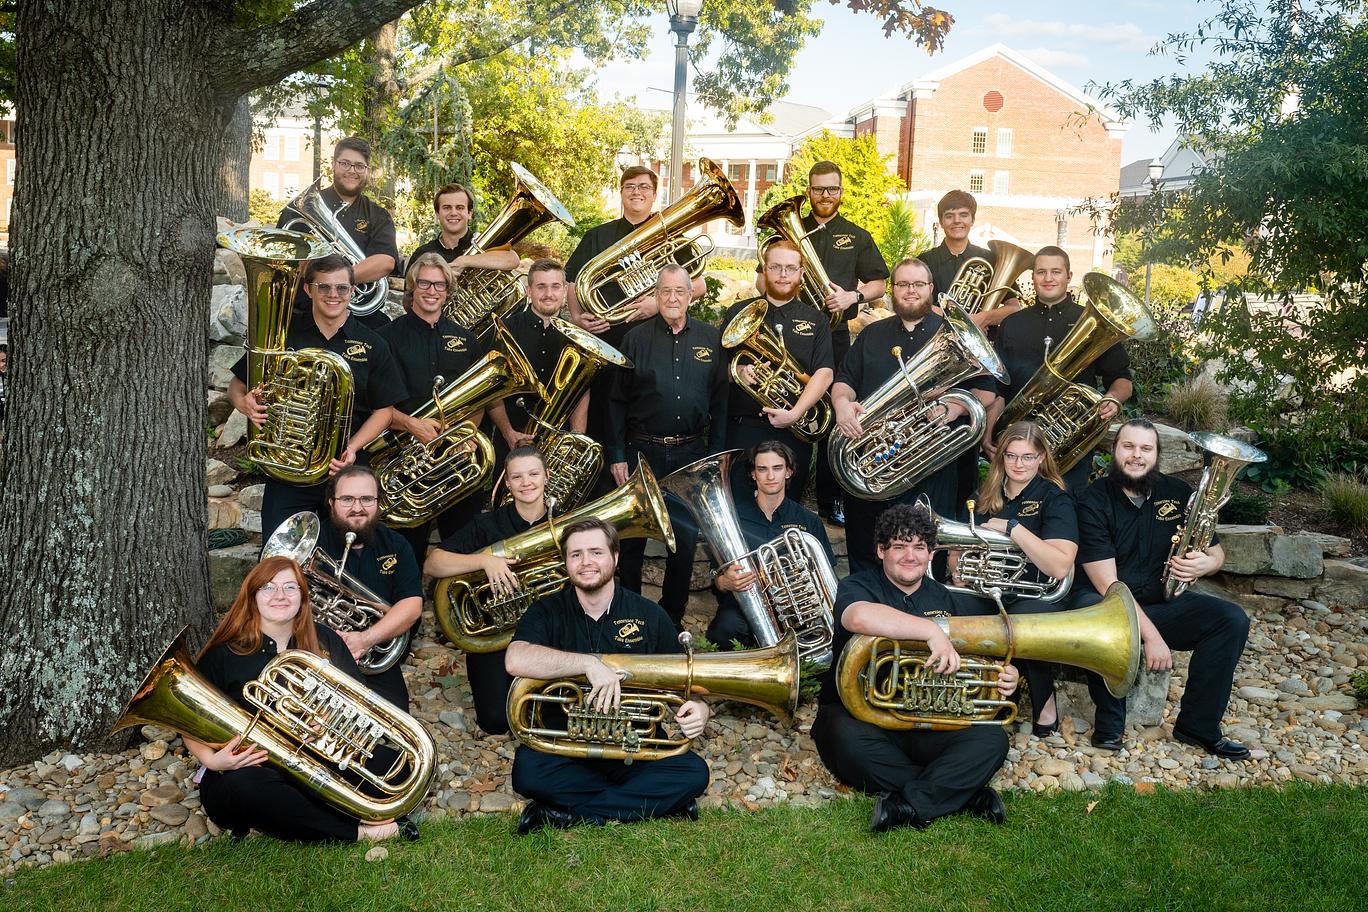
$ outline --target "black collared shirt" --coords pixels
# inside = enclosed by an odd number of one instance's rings
[[[471,248],[474,236],[472,230],[469,230],[459,239],[455,248],[448,248],[442,244],[440,233],[431,240],[417,247],[409,257],[410,264],[420,256],[427,253],[435,253],[441,256],[446,263],[451,263],[459,256],[466,254]]]
[[[1150,495],[1137,507],[1109,475],[1091,484],[1080,497],[1078,504],[1080,544],[1077,560],[1081,573],[1083,564],[1110,559],[1116,559],[1118,579],[1127,585],[1138,602],[1146,605],[1164,601],[1162,573],[1173,545],[1172,538],[1179,531],[1193,487],[1181,479],[1162,474],[1156,480]],[[1212,543],[1219,544],[1219,537],[1214,537]]]
[[[846,291],[856,290],[859,283],[889,278],[889,271],[878,248],[869,232],[853,223],[838,213],[818,230],[818,222],[810,213],[802,219],[802,223],[830,281]],[[834,332],[849,332],[848,322],[859,314],[859,304],[854,304],[847,308]]]
[[[785,497],[773,514],[773,518],[767,518],[754,497],[743,497],[736,505],[737,516],[748,547],[753,548],[772,540],[790,529],[810,533],[819,541],[829,560],[835,563],[835,557],[824,525],[817,515],[791,498]]]
[[[1052,339],[1051,351],[1057,350],[1084,311],[1070,293],[1065,299],[1049,307],[1039,304],[1024,308],[1008,317],[1001,323],[994,344],[1009,374],[1009,382],[998,391],[1010,403],[1045,361],[1045,337]],[[1109,348],[1074,379],[1082,384],[1095,384],[1100,377],[1102,389],[1107,389],[1116,379],[1131,379],[1128,356],[1122,343],[1118,342]]]
[[[1075,542],[1079,541],[1077,512],[1072,496],[1038,473],[1016,497],[1006,500],[1002,509],[995,514],[977,512],[975,518],[978,525],[994,518],[1009,520],[1016,519],[1018,523],[1043,540],[1066,540]],[[1044,575],[1032,564],[1032,570],[1037,581],[1044,579]]]
[[[675,654],[683,652],[674,624],[658,604],[615,583],[610,608],[597,621],[587,617],[579,600],[578,591],[571,585],[532,604],[519,621],[513,639],[567,652],[595,655],[629,653],[652,654]]]
[[[821,675],[822,686],[819,703],[841,703],[835,677],[839,657],[854,634],[842,624],[844,612],[856,602],[869,602],[888,606],[914,616],[930,618],[992,614],[997,612],[986,601],[960,593],[952,592],[928,575],[924,577],[915,592],[908,595],[891,582],[880,566],[850,575],[839,582],[834,610],[833,656],[838,657]]]
[[[770,302],[763,321],[773,330],[782,326],[780,334],[784,346],[803,371],[810,375],[822,368],[835,369],[829,321],[808,304],[796,299],[780,306]],[[737,384],[731,383],[730,388],[728,412],[731,419],[744,417],[764,419],[763,407]],[[720,325],[727,327],[736,315],[760,297],[734,303],[727,311]],[[736,357],[739,348],[726,351],[728,363]]]
[[[434,326],[410,310],[381,329],[379,333],[389,344],[408,391],[408,397],[398,404],[399,410],[409,415],[433,398],[433,378],[441,376],[446,384],[457,378],[485,355],[484,348],[473,334],[444,316]]]
[[[985,259],[990,263],[994,263],[994,256],[990,250],[969,243],[961,254],[954,255],[943,240],[939,245],[920,253],[918,257],[931,271],[934,288],[935,300],[939,303],[939,296],[949,291],[957,274],[967,260],[977,257]]]
[[[898,361],[891,352],[894,346],[901,346],[901,360],[906,361],[923,348],[935,335],[944,319],[932,311],[911,330],[907,329],[900,318],[895,315],[868,325],[858,334],[837,372],[836,380],[849,386],[855,391],[858,402],[864,400],[899,370]],[[989,375],[983,374],[958,383],[959,388],[992,391],[996,389],[996,381]]]
[[[621,351],[634,365],[634,370],[617,370],[609,410],[608,463],[625,462],[627,434],[638,433],[658,437],[674,437],[708,433],[710,453],[722,449],[726,422],[728,377],[719,328],[687,315],[684,327],[676,334],[659,314],[633,327],[624,338]]]
[[[347,574],[358,580],[391,606],[406,598],[422,596],[421,574],[411,548],[407,541],[396,532],[383,525],[377,524],[370,544],[363,546],[354,543],[347,557],[344,569]],[[344,549],[344,535],[326,517],[323,521],[318,545],[334,560],[340,560]]]
[[[531,522],[525,521],[517,511],[515,503],[510,502],[478,515],[463,527],[442,541],[439,546],[441,550],[461,554],[473,554],[492,544],[509,538],[545,521],[545,515]]]
[[[406,395],[405,383],[388,344],[379,334],[363,325],[355,315],[349,315],[342,327],[330,339],[323,336],[314,319],[311,309],[293,314],[286,342],[286,349],[297,350],[312,348],[323,349],[341,355],[350,367],[355,388],[351,432],[356,433],[374,410],[392,406],[402,401]],[[234,376],[250,386],[246,354],[233,367]]]
[[[333,187],[321,189],[321,195],[330,210],[334,212],[339,223],[360,249],[364,257],[376,255],[390,255],[398,267],[400,261],[393,219],[385,208],[363,193],[351,204],[342,209],[343,201]],[[277,228],[301,217],[293,207],[286,206],[278,217]],[[310,308],[310,301],[301,282],[295,301],[296,312]],[[381,310],[363,319],[373,330],[389,320]]]
[[[259,677],[266,665],[279,654],[276,643],[271,637],[262,635],[260,648],[246,655],[236,654],[227,643],[219,643],[203,655],[196,663],[197,670],[227,697],[252,714],[257,710],[243,698],[242,689],[246,683]],[[322,653],[336,667],[359,682],[365,683],[365,679],[347,647],[338,634],[321,624],[315,624],[316,633]],[[291,649],[297,648],[293,637],[288,644]]]
[[[553,377],[562,352],[569,343],[566,337],[550,323],[546,323],[525,303],[506,318],[505,325],[533,368],[541,384],[549,384]],[[523,397],[527,408],[517,405],[517,396],[505,399],[504,404],[511,426],[519,431],[527,426],[528,409],[535,409],[539,400],[534,396]],[[611,369],[610,364],[599,370]]]

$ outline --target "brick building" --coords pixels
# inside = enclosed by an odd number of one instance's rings
[[[13,109],[0,109],[0,168],[3,168],[4,180],[0,187],[0,247],[8,247],[12,212],[11,212],[15,189],[16,160],[14,138],[15,121]]]
[[[265,121],[258,121],[255,128],[262,136],[262,146],[253,151],[250,166],[249,189],[266,191],[274,199],[284,203],[313,182],[316,176],[314,169],[314,122],[301,110],[288,110],[281,116]],[[342,135],[331,128],[324,128],[323,133],[322,166],[326,172],[333,145]]]

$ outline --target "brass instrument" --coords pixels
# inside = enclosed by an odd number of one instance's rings
[[[696,461],[677,470],[661,480],[661,487],[684,503],[695,518],[718,572],[735,563],[756,574],[755,586],[733,593],[759,645],[774,646],[786,633],[797,637],[801,658],[825,665],[830,663],[834,605],[838,580],[822,545],[808,533],[794,532],[793,536],[782,535],[754,550],[749,549],[741,530],[729,484],[731,462],[742,451],[728,450]]]
[[[727,325],[722,336],[723,347],[740,349],[729,364],[729,375],[732,381],[763,406],[791,410],[797,403],[812,376],[802,370],[786,349],[782,334],[782,326],[771,328],[764,319],[770,305],[763,296],[742,309]],[[834,419],[834,413],[828,391],[789,428],[797,437],[815,442],[829,432]],[[749,365],[755,374],[755,386],[747,384],[742,378],[740,369]]]
[[[1108,429],[1109,421],[1098,416],[1098,407],[1104,398],[1121,405],[1114,398],[1103,396],[1089,386],[1072,381],[1111,346],[1128,338],[1147,342],[1156,332],[1153,316],[1142,300],[1122,285],[1099,272],[1090,272],[1084,276],[1084,287],[1088,300],[1082,315],[1060,345],[1046,352],[1045,361],[1007,407],[999,420],[1000,428],[1026,419],[1040,426],[1060,472],[1065,473],[1090,452]]]
[[[937,515],[924,495],[918,502],[937,526],[936,551],[960,551],[956,571],[957,575],[969,585],[965,587],[945,584],[952,591],[981,596],[996,588],[1003,595],[1035,600],[1043,604],[1053,604],[1065,597],[1070,590],[1074,577],[1073,567],[1063,579],[1048,578],[1035,579],[1032,565],[1020,547],[1014,544],[1007,534],[975,525],[975,500],[965,502],[970,516],[966,524]]]
[[[798,194],[770,207],[755,221],[756,228],[772,231],[798,246],[803,269],[801,289],[799,299],[812,306],[820,313],[826,313],[833,328],[840,324],[844,312],[832,312],[827,309],[826,299],[833,289],[833,285],[810,238],[814,234],[825,229],[825,224],[819,224],[809,233],[802,224],[801,208],[806,199],[805,194]]]
[[[927,667],[928,652],[924,642],[859,635],[850,638],[838,661],[836,679],[841,701],[854,718],[889,730],[954,730],[972,725],[1009,724],[1016,718],[1017,706],[996,691],[998,676],[1014,656],[1078,666],[1101,675],[1110,693],[1120,699],[1128,693],[1138,674],[1141,645],[1136,604],[1125,584],[1117,581],[1098,604],[1079,610],[1017,615],[961,616],[934,619],[964,659],[955,674],[940,674]],[[1002,657],[1000,663],[981,657]]]
[[[492,443],[471,421],[461,419],[503,397],[542,389],[528,360],[502,322],[495,317],[496,347],[442,389],[434,389],[434,398],[413,412],[413,418],[437,418],[445,428],[439,436],[427,444],[410,434],[389,428],[364,448],[379,482],[380,516],[389,526],[414,527],[427,522],[458,501],[481,489],[493,473],[494,454]],[[434,388],[443,380],[437,377]]]
[[[689,634],[680,635],[687,648],[683,655],[607,654],[598,658],[623,676],[620,704],[616,711],[599,712],[588,703],[589,685],[581,675],[551,681],[516,677],[506,700],[510,730],[521,743],[542,752],[577,758],[619,760],[630,763],[637,759],[649,761],[679,755],[688,749],[689,739],[671,736],[662,728],[686,701],[706,695],[760,706],[787,721],[792,718],[798,699],[799,662],[796,642],[791,634],[774,646],[754,650],[696,654],[687,647]]]
[[[508,164],[517,180],[514,194],[489,224],[473,239],[467,254],[473,254],[516,243],[544,224],[557,221],[574,228],[575,220],[551,191],[516,161]],[[493,316],[506,317],[525,297],[525,279],[514,272],[483,268],[470,268],[462,271],[443,308],[446,316],[482,338],[491,330]]]
[[[837,427],[828,438],[828,455],[834,476],[845,490],[865,500],[884,501],[902,494],[979,442],[984,431],[986,410],[970,392],[949,388],[965,379],[986,373],[1005,383],[1008,374],[987,338],[954,302],[946,302],[943,322],[934,337],[915,354],[904,362],[900,346],[891,349],[901,368],[861,404],[864,410],[860,420],[864,432],[857,438],[849,438]],[[966,410],[970,423],[957,427],[937,422],[940,405],[956,401]]]
[[[534,435],[534,445],[541,453],[546,466],[546,495],[554,498],[561,509],[572,509],[582,503],[597,479],[603,465],[603,446],[590,437],[561,428],[599,370],[610,364],[621,369],[631,370],[635,365],[614,347],[565,320],[553,317],[552,324],[569,342],[561,351],[551,379],[545,386],[544,398],[536,412],[530,414],[524,432]],[[502,470],[494,484],[493,504],[509,502],[511,494],[502,483],[504,476]]]
[[[366,258],[366,254],[341,224],[337,216],[351,204],[344,203],[334,212],[321,196],[321,176],[287,204],[287,208],[292,209],[300,215],[286,223],[286,230],[300,231],[320,237],[332,248],[331,252],[341,255],[354,266]],[[352,313],[361,316],[372,314],[384,306],[388,293],[388,280],[383,277],[373,281],[355,285],[349,307]]]
[[[329,254],[326,243],[308,235],[275,229],[238,228],[218,235],[217,244],[240,255],[245,270],[248,313],[246,333],[248,386],[268,412],[260,429],[249,421],[247,455],[273,478],[299,485],[312,485],[326,478],[331,460],[339,454],[350,435],[354,387],[350,365],[338,354],[322,349],[285,350],[289,325],[301,269],[306,262]]]
[[[1184,555],[1191,551],[1205,551],[1210,545],[1216,531],[1219,509],[1230,499],[1233,482],[1245,466],[1266,461],[1266,454],[1250,444],[1215,433],[1200,432],[1188,435],[1199,447],[1211,454],[1210,462],[1204,467],[1202,475],[1188,502],[1183,526],[1174,537],[1169,559]],[[1171,567],[1166,561],[1162,575],[1166,601],[1185,593],[1190,584],[1173,576]]]
[[[339,633],[370,629],[393,607],[359,580],[345,571],[346,560],[356,536],[350,531],[346,533],[345,550],[340,561],[336,561],[318,545],[321,528],[319,516],[307,510],[291,515],[275,529],[263,546],[261,559],[278,556],[290,558],[299,565],[310,584],[310,599],[314,620]],[[388,670],[403,657],[411,638],[411,630],[373,646],[356,662],[367,675],[378,674]]]
[[[189,738],[219,747],[241,734],[244,748],[253,745],[269,754],[266,761],[333,806],[364,821],[382,821],[408,812],[421,803],[436,773],[436,752],[433,740],[423,725],[320,657],[302,650],[288,650],[271,659],[258,678],[244,685],[243,697],[257,709],[251,715],[210,683],[195,668],[185,645],[186,627],[162,655],[137,690],[111,731],[149,723],[168,727]],[[384,770],[367,767],[378,752],[397,754]]]
[[[512,566],[521,584],[513,594],[496,590],[481,570],[438,580],[434,595],[434,612],[439,627],[450,642],[466,652],[487,653],[506,648],[523,613],[536,600],[559,591],[568,579],[559,544],[565,527],[583,518],[596,517],[616,527],[621,538],[652,538],[663,541],[672,552],[674,548],[674,535],[665,502],[648,464],[640,460],[636,471],[625,484],[601,498],[568,513],[554,517],[519,534],[486,547],[479,553],[496,555],[518,562]]]
[[[631,315],[633,309],[623,306],[655,287],[661,268],[676,264],[675,254],[686,246],[693,251],[683,265],[694,279],[701,273],[713,244],[704,234],[690,240],[684,232],[722,217],[738,228],[745,224],[744,208],[738,195],[720,168],[708,158],[700,158],[698,164],[699,178],[687,194],[643,222],[625,237],[597,255],[584,265],[575,282],[576,298],[581,309],[611,323],[621,323]]]
[[[950,286],[940,297],[947,297],[970,314],[990,311],[1001,305],[1009,295],[1017,294],[1016,281],[1022,272],[1032,267],[1034,254],[1017,245],[1001,240],[990,240],[988,245],[993,255],[992,263],[981,257],[973,257],[962,264]]]

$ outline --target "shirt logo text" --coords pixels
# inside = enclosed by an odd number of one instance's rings
[[[1169,499],[1156,502],[1155,506],[1157,518],[1164,521],[1175,520],[1179,518],[1181,512],[1178,501]]]
[[[446,336],[445,350],[452,352],[462,352],[467,350],[464,339],[458,336]]]
[[[1041,503],[1038,501],[1025,501],[1017,515],[1022,517],[1029,516],[1033,516],[1039,514]]]
[[[848,250],[853,248],[854,237],[850,234],[835,234],[833,237],[833,248],[839,250]]]
[[[793,330],[795,334],[805,336],[812,336],[814,331],[813,322],[806,320],[798,320],[793,322]]]
[[[381,557],[379,564],[381,573],[386,574],[393,574],[398,562],[396,554],[389,554]]]
[[[645,638],[641,633],[641,623],[635,619],[624,619],[613,622],[618,626],[614,636],[616,642],[627,644],[640,642]]]
[[[712,349],[702,346],[696,346],[692,349],[695,360],[701,363],[712,363]]]

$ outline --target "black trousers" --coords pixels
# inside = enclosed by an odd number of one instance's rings
[[[927,478],[923,479],[902,495],[883,501],[867,501],[849,494],[845,499],[846,522],[845,529],[850,572],[854,573],[873,568],[879,565],[875,551],[875,524],[880,514],[895,504],[913,504],[925,493],[936,512],[943,516],[955,516],[955,498],[959,470],[952,462]]]
[[[402,658],[385,671],[378,674],[365,676],[365,681],[371,690],[405,712],[409,712],[409,696],[405,680],[402,673]]]
[[[484,732],[491,735],[507,734],[509,730],[506,705],[507,698],[513,679],[507,672],[505,666],[505,649],[489,653],[465,653],[467,676],[471,688],[477,723]]]
[[[1012,661],[1019,669],[1031,696],[1032,716],[1033,722],[1038,721],[1042,708],[1054,694],[1054,684],[1058,668],[1057,663],[1019,658]],[[1047,604],[1034,599],[1021,599],[1007,604],[1008,613],[1014,615],[1074,610],[1089,606],[1101,601],[1101,597],[1085,583],[1079,584],[1076,580],[1075,586],[1066,597],[1053,604]],[[1090,692],[1096,701],[1096,690],[1100,687],[1102,694],[1108,694],[1099,676],[1089,675]]]
[[[262,765],[223,772],[206,771],[200,784],[201,801],[207,814],[220,828],[242,836],[254,829],[283,840],[307,842],[335,840],[356,841],[358,820],[334,808],[303,789],[293,780],[274,768]]]
[[[1068,493],[1076,499],[1082,495],[1088,486],[1088,482],[1092,469],[1093,455],[1091,451],[1062,476]]]
[[[690,750],[673,757],[627,764],[620,761],[578,759],[540,752],[524,745],[517,748],[512,771],[513,787],[520,795],[569,812],[590,823],[603,823],[610,820],[632,821],[661,817],[682,809],[705,792],[709,782],[709,767],[703,759]]]
[[[684,613],[689,597],[695,551],[699,534],[698,527],[687,507],[672,495],[666,494],[666,502],[675,537],[675,550],[667,556],[660,605],[682,631]],[[629,439],[627,443],[628,465],[634,468],[640,457],[649,464],[658,479],[709,454],[705,436],[683,445],[665,446]],[[619,568],[621,584],[633,592],[641,592],[645,539],[628,539],[621,542]]]
[[[916,810],[919,820],[927,822],[962,810],[973,796],[988,783],[1007,757],[1010,739],[1002,726],[973,726],[957,731],[889,731],[853,718],[839,703],[821,704],[811,732],[822,761],[838,780],[853,788],[870,793],[896,792]]]
[[[832,473],[827,454],[827,437],[813,443],[817,451],[816,470],[816,499],[821,513],[828,512],[836,501],[843,498],[848,499]],[[835,371],[839,375],[841,365],[851,347],[851,337],[848,329],[843,326],[840,330],[831,332]]]
[[[770,441],[779,441],[788,446],[795,454],[794,474],[786,486],[786,496],[800,504],[807,485],[812,455],[812,444],[799,438],[788,429],[775,429],[767,420],[750,417],[730,419],[727,428],[726,449],[738,448],[747,451],[758,444]],[[733,497],[739,502],[744,498],[752,496],[755,488],[747,458],[744,453],[734,458],[731,469],[730,480]]]
[[[748,621],[742,612],[738,601],[732,593],[722,593],[714,590],[717,598],[717,610],[706,632],[707,639],[721,651],[730,651],[734,649],[733,640],[739,642],[742,648],[755,648],[758,644]]]
[[[465,526],[488,505],[488,491],[483,489],[471,493],[428,522],[412,528],[398,528],[394,529],[408,542],[421,571],[428,550],[433,524],[437,527],[440,541],[454,534]]]

